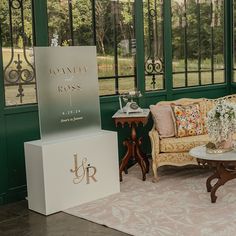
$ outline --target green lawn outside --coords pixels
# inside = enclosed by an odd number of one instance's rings
[[[113,56],[103,56],[97,55],[98,69],[98,73],[99,77],[105,77],[114,76],[115,73],[114,60]],[[119,76],[132,75],[134,74],[134,57],[120,57],[118,61],[118,68]],[[115,94],[115,79],[111,78],[112,79],[99,80],[99,91],[100,95],[110,95]],[[5,92],[6,101],[7,105],[13,105],[20,104],[20,98],[15,96],[18,94],[18,86],[6,86]],[[36,103],[35,89],[35,85],[24,85],[24,92],[23,103]],[[153,78],[150,76],[146,76],[145,81],[146,90],[159,90],[164,89],[163,76],[159,74],[156,78],[156,86],[157,87],[153,88],[151,83]],[[128,77],[124,78],[119,78],[119,92],[123,92],[135,89],[134,88],[134,77]],[[184,72],[180,74],[173,74],[173,87],[176,88],[185,86],[185,77]],[[195,86],[199,85],[198,80],[198,73],[188,73],[188,86]],[[173,71],[177,72],[184,71],[184,61],[182,60],[174,61],[173,62]],[[3,63],[5,67],[10,60],[11,52],[9,48],[3,48]],[[202,84],[211,84],[211,72],[201,72],[202,80]],[[215,83],[224,83],[224,71],[216,71],[214,75],[215,79]],[[188,69],[192,71],[198,69],[198,65],[196,60],[188,60]],[[202,68],[207,69],[211,68],[210,60],[205,60],[202,65]],[[16,50],[16,54],[19,54],[23,60],[23,54],[22,50]],[[218,69],[222,68],[222,64],[216,64],[214,68]],[[31,50],[27,50],[27,56],[30,61],[30,54],[32,54]],[[21,65],[24,67],[29,67],[25,62]],[[12,64],[11,68],[14,68],[15,64]],[[14,58],[15,61],[17,59],[17,55]]]

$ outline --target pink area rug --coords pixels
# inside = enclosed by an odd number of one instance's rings
[[[141,171],[137,165],[130,170],[128,175],[124,175],[124,180],[121,184],[121,193],[117,194],[66,210],[66,213],[83,218],[132,235],[141,236],[232,236],[236,235],[236,180],[233,180],[220,187],[216,193],[218,197],[216,203],[212,204],[210,200],[210,195],[206,190],[205,184],[206,178],[212,173],[208,170],[193,168],[164,168],[160,170],[161,180],[157,183],[151,183],[151,175],[148,175],[147,181],[143,182],[141,179]]]

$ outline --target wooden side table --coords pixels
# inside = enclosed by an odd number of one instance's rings
[[[122,181],[122,171],[126,171],[128,162],[130,159],[134,159],[137,161],[141,168],[142,172],[142,178],[144,182],[146,179],[146,175],[149,171],[149,162],[147,156],[142,152],[141,147],[142,141],[142,137],[138,138],[137,139],[136,128],[140,122],[144,127],[147,124],[149,116],[150,110],[148,109],[143,109],[143,113],[133,113],[127,114],[119,110],[111,117],[114,119],[116,127],[117,127],[119,123],[120,123],[123,128],[125,124],[128,124],[131,129],[131,137],[126,139],[123,143],[123,145],[127,147],[127,151],[123,158],[122,159],[120,166],[120,181]]]
[[[223,185],[230,180],[235,179],[236,177],[236,159],[235,150],[231,151],[220,154],[210,154],[206,152],[206,148],[204,144],[203,146],[199,146],[194,148],[190,150],[189,154],[192,156],[197,158],[198,163],[204,166],[206,165],[212,167],[214,167],[214,173],[207,179],[206,184],[207,191],[211,193],[211,203],[215,203],[217,198],[216,194],[215,194],[219,187]],[[212,186],[211,181],[217,179],[217,182]]]

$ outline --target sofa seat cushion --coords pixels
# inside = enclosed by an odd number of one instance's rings
[[[161,139],[160,142],[160,152],[168,153],[177,152],[186,152],[190,151],[190,149],[200,145],[203,145],[209,142],[209,138],[208,135],[198,135],[196,136],[191,136],[178,138],[174,137]]]

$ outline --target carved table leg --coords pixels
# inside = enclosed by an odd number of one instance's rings
[[[138,150],[140,156],[141,156],[145,163],[146,173],[149,173],[149,167],[150,169],[149,162],[149,161],[146,155],[146,154],[143,153],[140,147],[141,147],[142,142],[142,138],[139,138],[138,143],[138,147],[139,145]]]
[[[211,192],[212,187],[211,182],[213,179],[219,178],[219,176],[218,172],[216,172],[208,178],[206,182],[207,192]]]
[[[214,203],[216,202],[217,196],[215,194],[218,188],[224,184],[225,183],[221,182],[221,179],[218,179],[217,183],[212,187],[211,192],[211,202]]]
[[[216,173],[212,175],[212,176],[208,178],[207,183],[207,185],[209,181],[209,183],[208,187],[211,188],[211,202],[214,203],[216,202],[217,196],[215,194],[219,187],[223,185],[230,180],[236,178],[236,172],[231,170],[229,170],[222,164],[224,163],[218,163],[216,167]],[[218,178],[218,180],[214,186],[213,187],[210,185],[210,181],[215,178]]]
[[[136,144],[136,153],[135,157],[137,161],[140,166],[142,171],[143,181],[147,180],[146,179],[146,175],[147,171],[146,167],[147,169],[146,165],[144,157],[143,157],[141,152],[140,151],[138,141]]]
[[[142,153],[141,149],[140,148],[141,142],[142,144],[141,138],[137,139],[136,131],[135,127],[135,123],[132,123],[131,134],[131,138],[133,142],[133,156],[140,166],[142,171],[142,178],[144,182],[146,180],[147,166],[145,159],[145,157]]]
[[[145,160],[146,166],[146,173],[149,173],[150,167],[149,161],[147,156],[145,154],[144,162]]]
[[[135,127],[136,125],[137,124],[133,123],[131,125],[131,139],[129,139],[123,142],[123,144],[127,147],[127,151],[121,162],[120,167],[120,171],[119,169],[120,175],[120,181],[122,181],[122,172],[128,173],[127,168],[128,161],[132,158],[133,158],[137,161],[141,168],[142,172],[142,178],[144,182],[146,179],[146,173],[148,173],[149,169],[149,163],[148,159],[144,153],[141,150],[142,139],[141,138],[137,139],[136,131]]]
[[[121,162],[119,171],[120,175],[120,181],[124,180],[122,178],[122,171],[124,171],[126,169],[127,165],[127,164],[129,160],[132,156],[132,143],[131,145],[129,140],[127,140],[122,143],[126,146],[127,146],[127,151],[124,157]]]

